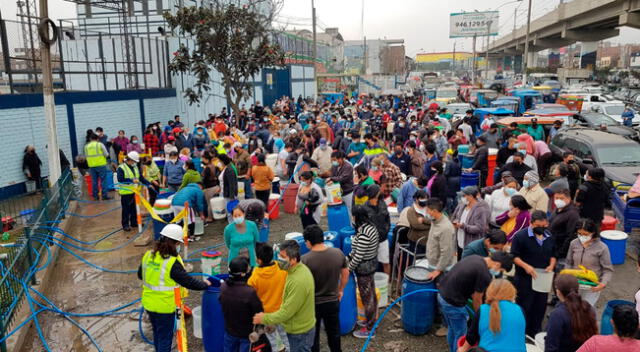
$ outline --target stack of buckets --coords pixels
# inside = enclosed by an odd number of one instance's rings
[[[174,216],[173,211],[171,207],[171,200],[167,199],[157,199],[154,205],[154,211],[159,217],[165,221],[164,223],[153,218],[154,239],[159,241],[161,230],[172,220]]]
[[[300,247],[300,254],[302,255],[306,254],[309,250],[306,246],[303,236],[303,234],[298,232],[290,232],[292,233],[287,233],[285,236],[285,240],[293,240],[297,242]]]

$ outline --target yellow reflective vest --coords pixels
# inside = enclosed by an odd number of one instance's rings
[[[174,289],[180,286],[170,277],[171,269],[177,260],[184,265],[180,256],[171,256],[165,259],[159,253],[151,254],[154,252],[150,250],[145,253],[142,259],[141,268],[143,286],[141,302],[145,310],[157,313],[174,313],[176,309],[174,293]]]
[[[103,153],[103,149],[101,143],[97,141],[93,141],[85,145],[84,150],[85,155],[87,163],[89,167],[98,167],[103,166],[107,164],[107,160]]]
[[[124,164],[119,165],[119,169],[123,169],[124,177],[131,180],[140,178],[138,167],[136,166],[131,167]],[[118,186],[118,191],[120,195],[126,195],[133,194],[135,189],[139,186],[133,184],[127,185],[122,184]]]

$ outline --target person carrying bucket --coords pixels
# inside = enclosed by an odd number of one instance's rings
[[[155,242],[154,249],[145,252],[138,270],[138,277],[142,282],[142,288],[141,303],[147,314],[152,325],[154,347],[156,352],[170,352],[172,347],[177,308],[175,302],[174,289],[180,286],[192,290],[205,290],[212,284],[207,280],[201,281],[189,276],[184,267],[183,261],[179,254],[183,240],[183,228],[176,224],[169,224],[164,227],[159,241]]]

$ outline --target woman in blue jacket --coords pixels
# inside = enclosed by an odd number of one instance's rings
[[[508,281],[504,279],[496,279],[487,287],[485,304],[482,304],[479,310],[474,318],[466,336],[466,340],[463,346],[458,349],[458,352],[466,352],[476,345],[488,351],[495,352],[526,352],[525,339],[525,322],[524,315],[520,307],[515,303],[516,291],[515,287]]]

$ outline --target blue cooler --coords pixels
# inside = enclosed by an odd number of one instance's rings
[[[203,293],[202,300],[202,330],[204,350],[207,352],[223,352],[224,348],[224,318],[219,300],[221,285],[221,280],[226,280],[228,277],[227,273],[208,278],[212,285]]]
[[[428,332],[432,326],[436,310],[437,296],[437,292],[420,292],[404,298],[402,303],[401,316],[404,330],[413,335],[422,335]],[[402,296],[412,292],[423,289],[431,289],[436,290],[436,286],[434,282],[426,279],[430,272],[427,268],[416,266],[411,266],[406,269],[402,286]]]
[[[339,232],[342,228],[351,226],[351,223],[347,207],[343,203],[338,205],[329,205],[327,211],[327,216],[329,228],[330,232],[331,231]]]
[[[614,230],[601,231],[600,235],[602,242],[606,244],[609,249],[612,264],[616,265],[620,265],[624,263],[626,255],[626,247],[628,236],[625,232]]]
[[[259,242],[264,243],[268,242],[269,238],[270,226],[270,221],[268,218],[264,218],[266,219],[263,219],[263,223],[259,231]]]

